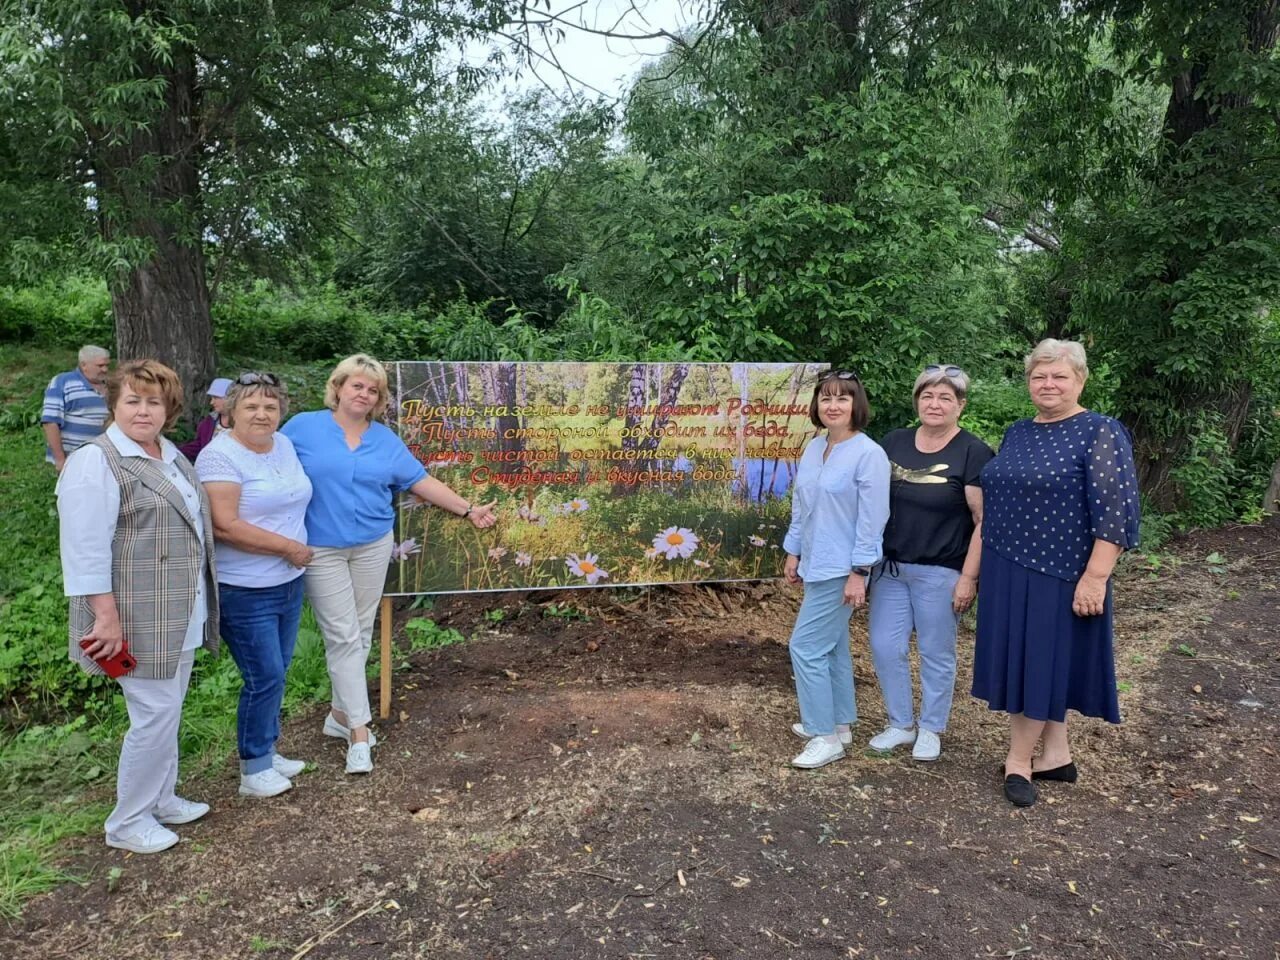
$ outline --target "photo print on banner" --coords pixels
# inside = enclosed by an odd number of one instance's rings
[[[785,555],[781,544],[790,518],[789,493],[804,446],[817,432],[807,417],[812,387],[824,364],[562,363],[462,363],[402,362],[389,365],[392,401],[387,420],[429,471],[473,503],[497,502],[499,525],[485,532],[460,523],[406,494],[398,503],[395,547],[385,590],[387,595],[745,580],[780,576]]]

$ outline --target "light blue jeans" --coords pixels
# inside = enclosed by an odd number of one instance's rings
[[[869,623],[871,653],[885,704],[889,725],[908,730],[915,725],[913,689],[908,645],[914,628],[920,660],[921,701],[920,727],[937,733],[945,731],[951,707],[956,671],[956,637],[958,618],[952,608],[952,592],[960,573],[949,567],[891,562],[877,566],[871,576]]]
[[[833,735],[837,724],[853,724],[857,719],[850,648],[849,623],[853,608],[843,604],[843,591],[847,577],[804,583],[804,597],[789,644],[802,725],[810,736]]]

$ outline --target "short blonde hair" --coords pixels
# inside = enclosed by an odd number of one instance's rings
[[[959,366],[949,365],[930,365],[918,376],[913,387],[913,404],[917,406],[920,394],[926,388],[931,386],[944,385],[950,387],[958,400],[963,403],[966,399],[970,383],[968,375]],[[949,370],[955,370],[955,374],[948,374]]]
[[[1041,341],[1026,357],[1024,362],[1025,374],[1028,378],[1035,367],[1042,364],[1063,361],[1067,362],[1079,377],[1082,383],[1088,380],[1089,372],[1085,348],[1078,342],[1048,338]]]
[[[108,377],[107,386],[108,423],[114,422],[114,410],[126,385],[139,394],[158,394],[164,403],[166,415],[163,431],[167,432],[173,427],[181,414],[184,406],[182,385],[178,374],[172,369],[156,360],[142,359],[124,362]]]
[[[331,410],[336,410],[338,406],[338,393],[347,380],[353,375],[363,374],[376,382],[379,393],[379,400],[370,411],[367,419],[372,420],[380,418],[388,407],[389,401],[388,377],[385,368],[375,359],[365,354],[354,354],[339,362],[332,372],[326,384],[325,393],[325,405]]]
[[[236,379],[225,394],[223,412],[229,424],[234,426],[235,418],[235,410],[239,402],[251,396],[261,395],[278,401],[281,421],[285,420],[288,412],[289,400],[287,388],[283,380],[272,374],[264,374],[257,372],[249,372]],[[247,379],[252,381],[248,383],[242,382]]]

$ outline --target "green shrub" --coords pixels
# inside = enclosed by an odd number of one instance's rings
[[[45,282],[38,286],[19,289],[0,287],[0,342],[36,342],[44,346],[59,346],[75,348],[91,343],[112,349],[115,340],[110,298],[105,283],[99,279],[71,276]]]

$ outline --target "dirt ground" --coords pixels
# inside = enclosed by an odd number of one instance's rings
[[[965,632],[953,722],[937,764],[865,754],[860,746],[884,723],[860,616],[853,629],[860,718],[850,758],[816,772],[794,771],[787,761],[802,745],[788,730],[796,715],[785,641],[799,599],[775,585],[491,596],[443,602],[437,618],[477,637],[464,646],[418,655],[396,677],[394,716],[381,724],[372,777],[344,777],[341,743],[321,736],[319,710],[288,724],[282,752],[316,762],[288,795],[266,802],[239,799],[233,759],[215,778],[185,785],[185,794],[214,804],[210,817],[183,828],[180,847],[150,859],[109,850],[93,837],[68,850],[69,866],[90,878],[85,886],[67,885],[31,903],[20,923],[0,932],[0,956],[15,958],[472,958],[1135,958],[1280,958],[1280,744],[1280,522],[1223,529],[1172,545],[1173,563],[1132,563],[1118,590],[1117,657],[1124,725],[1079,720],[1072,735],[1080,782],[1044,785],[1038,805],[1017,811],[999,793],[1006,723],[967,695],[972,634]]]

